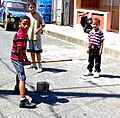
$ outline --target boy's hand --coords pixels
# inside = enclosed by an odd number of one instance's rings
[[[31,65],[31,61],[28,60],[27,63],[27,65]]]
[[[102,54],[102,50],[100,48],[99,53],[100,56]]]
[[[89,49],[87,49],[87,53],[89,53]]]
[[[25,61],[24,60],[23,65],[30,65],[32,63],[29,61]]]
[[[35,32],[36,36],[41,30],[42,32],[42,27],[41,29],[36,29]]]
[[[34,33],[37,35],[39,31],[37,28]]]

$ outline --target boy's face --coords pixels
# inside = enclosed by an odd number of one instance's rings
[[[30,26],[30,21],[27,19],[23,19],[19,24],[19,26],[22,30],[26,32],[29,28]]]
[[[98,29],[100,25],[99,22],[93,21],[92,26],[94,30],[97,30]]]
[[[36,12],[36,8],[35,5],[30,4],[28,8],[32,15],[33,14]]]

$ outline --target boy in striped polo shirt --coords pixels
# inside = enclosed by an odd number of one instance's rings
[[[19,25],[20,29],[18,31],[15,35],[13,39],[12,47],[11,52],[11,61],[14,66],[16,70],[17,75],[16,76],[17,78],[15,79],[19,79],[18,84],[18,90],[20,91],[20,95],[21,99],[19,105],[19,107],[24,108],[31,108],[36,107],[36,104],[32,103],[31,104],[27,98],[26,99],[25,92],[25,83],[26,77],[24,69],[25,64],[26,65],[30,65],[31,63],[27,58],[26,53],[26,49],[28,36],[27,33],[26,33],[30,26],[30,18],[27,16],[23,16],[20,18]]]
[[[87,51],[89,54],[88,60],[89,64],[88,63],[87,70],[88,68],[87,72],[85,72],[84,76],[89,76],[93,75],[92,73],[94,65],[94,60],[95,62],[95,67],[94,78],[99,78],[100,76],[101,68],[100,70],[101,62],[101,56],[103,48],[104,36],[104,35],[101,29],[99,28],[100,24],[100,20],[98,18],[94,18],[92,26],[94,28],[89,32],[88,37],[89,42],[88,43],[88,51]]]

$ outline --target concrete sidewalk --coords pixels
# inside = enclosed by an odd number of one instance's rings
[[[82,32],[84,31],[80,28],[76,28],[68,26],[61,26],[53,24],[46,24],[45,28],[44,29],[44,33],[53,37],[54,37],[65,40],[69,42],[77,44],[82,46],[86,48],[87,48],[88,41],[87,40],[87,35],[89,34]],[[103,53],[116,58],[120,59],[120,39],[119,37],[120,35],[116,33],[110,32],[104,32],[105,38],[104,45],[104,49]]]

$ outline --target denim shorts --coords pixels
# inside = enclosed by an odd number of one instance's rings
[[[11,59],[11,61],[15,68],[18,75],[19,80],[23,80],[21,81],[26,80],[26,77],[23,64],[22,63],[22,62],[17,60]]]
[[[27,52],[33,52],[38,53],[42,53],[42,49],[41,40],[28,40],[27,43]]]

